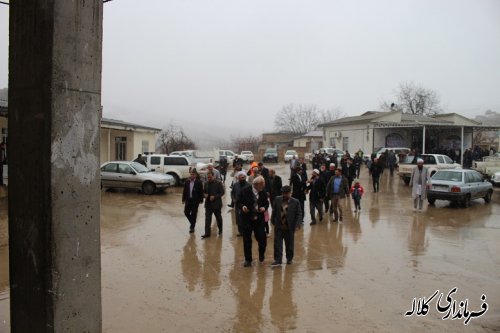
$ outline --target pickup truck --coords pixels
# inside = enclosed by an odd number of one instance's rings
[[[483,174],[485,178],[490,179],[493,177],[496,172],[500,172],[500,156],[496,155],[494,156],[488,156],[483,158],[483,161],[474,161],[473,164],[472,169],[473,169]]]
[[[428,169],[429,177],[431,177],[437,170],[444,169],[448,169],[461,168],[460,164],[454,162],[450,157],[446,155],[434,154],[421,154],[416,156],[407,156],[404,161],[399,163],[399,169],[398,174],[403,180],[406,185],[409,185],[411,179],[411,175],[413,170],[417,165],[417,160],[420,158],[424,160],[424,166]]]

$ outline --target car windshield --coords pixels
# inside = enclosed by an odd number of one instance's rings
[[[252,152],[248,151],[244,151],[240,154],[252,154]]]
[[[291,155],[296,154],[296,151],[292,150],[290,150],[286,152],[286,155]]]
[[[143,165],[137,162],[131,162],[130,166],[131,165],[138,173],[143,173],[150,172],[150,170],[148,169]]]
[[[440,180],[449,181],[462,182],[462,177],[463,173],[458,171],[438,171],[433,177],[432,175],[432,180]]]
[[[278,151],[275,149],[268,149],[267,148],[266,153],[275,153]]]

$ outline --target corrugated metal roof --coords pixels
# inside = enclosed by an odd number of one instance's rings
[[[347,123],[352,122],[364,122],[375,119],[382,116],[388,112],[368,111],[363,114],[359,116],[346,117],[342,118],[329,122],[317,125],[319,126],[317,127],[325,127],[331,125]]]
[[[160,132],[162,129],[155,128],[141,125],[133,123],[126,122],[119,120],[112,119],[106,118],[102,118],[101,121],[101,127],[104,125],[120,127],[122,127],[125,129],[132,129],[136,130],[138,129],[142,129]]]

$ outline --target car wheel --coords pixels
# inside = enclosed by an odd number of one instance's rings
[[[175,181],[175,185],[173,186],[180,186],[180,179],[177,174],[173,173],[166,173],[169,175],[173,177]]]
[[[471,202],[471,198],[470,195],[466,195],[463,200],[463,207],[466,208],[470,207]]]
[[[410,178],[404,177],[406,178],[403,178],[405,185],[409,185],[410,183]]]
[[[491,200],[492,195],[492,191],[488,191],[484,198],[485,203],[489,203]]]
[[[156,188],[155,184],[152,182],[148,181],[143,183],[142,188],[143,193],[147,195],[150,195],[154,193]]]
[[[434,205],[436,200],[435,198],[428,198],[428,202],[430,205]]]

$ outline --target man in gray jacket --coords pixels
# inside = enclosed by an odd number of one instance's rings
[[[291,197],[291,190],[290,186],[284,186],[282,189],[282,195],[275,198],[272,207],[272,211],[271,222],[275,228],[274,249],[274,261],[271,266],[278,266],[282,264],[283,250],[283,240],[285,243],[285,248],[287,264],[291,264],[294,256],[294,235],[297,228],[301,224],[302,214],[299,201],[296,199]]]

